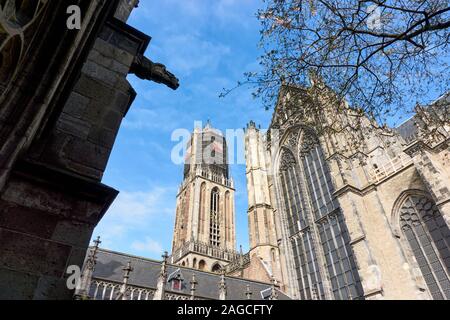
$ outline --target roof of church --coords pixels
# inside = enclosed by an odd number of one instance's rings
[[[155,289],[161,268],[161,262],[144,258],[102,249],[99,249],[93,278],[100,280],[122,283],[124,273],[123,268],[131,261],[132,270],[129,280],[129,285],[139,287]],[[166,291],[188,295],[190,294],[190,283],[193,274],[195,274],[197,285],[195,296],[201,298],[212,299],[219,300],[219,284],[221,275],[189,268],[169,264],[167,269],[168,279],[166,285]],[[227,299],[232,300],[246,300],[245,295],[248,284],[252,293],[252,299],[257,300],[261,300],[267,297],[270,292],[271,284],[234,277],[226,276]],[[183,282],[180,292],[171,290],[170,280],[176,278],[177,274],[181,274]],[[279,300],[286,300],[291,298],[279,291]]]
[[[404,122],[394,129],[404,138],[407,143],[411,142],[417,138],[418,130],[418,123],[420,126],[420,120],[418,121],[416,114]],[[447,112],[443,110],[448,110],[448,106],[450,102],[450,92],[447,92],[431,104],[429,105],[435,107],[434,110],[435,112],[439,112],[440,109],[443,112]]]
[[[417,138],[418,129],[416,123],[416,119],[415,115],[404,122],[396,128],[395,129],[400,135],[408,143],[412,141]]]

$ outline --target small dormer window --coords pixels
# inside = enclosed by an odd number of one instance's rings
[[[184,287],[184,283],[183,285],[184,279],[180,269],[177,269],[176,271],[169,275],[168,280],[170,287],[172,291],[182,291]]]
[[[179,291],[181,291],[182,288],[181,285],[182,284],[180,279],[173,279],[172,282],[172,290]]]

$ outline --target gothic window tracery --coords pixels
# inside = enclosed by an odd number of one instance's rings
[[[302,299],[326,298],[323,280],[327,282],[334,299],[353,299],[362,298],[363,292],[350,244],[350,240],[343,216],[336,198],[333,195],[334,191],[331,176],[321,147],[317,138],[312,131],[304,130],[302,136],[300,148],[293,146],[284,149],[280,162],[280,189],[287,214],[288,231],[291,236],[294,260],[301,295]],[[296,156],[289,150],[299,150],[297,162]],[[324,262],[319,262],[318,254]],[[292,143],[292,138],[286,141]]]
[[[407,197],[400,210],[400,226],[421,271],[426,284],[433,299],[450,299],[450,231],[446,223],[435,204],[431,199],[421,195],[413,195]]]
[[[42,18],[43,10],[47,3],[47,0],[1,0],[0,3],[0,95],[16,71],[25,52],[36,30],[35,26]]]
[[[301,195],[303,194],[300,178],[300,169],[296,161],[294,156],[290,150],[285,149],[281,159],[280,172],[282,192],[286,210],[287,210],[289,234],[298,236],[293,238],[293,250],[294,262],[300,289],[300,293],[303,299],[311,299],[311,288],[315,286],[320,287],[323,295],[323,286],[316,255],[316,251],[312,243],[312,238],[310,224],[307,218],[308,209],[304,199]]]
[[[226,242],[231,241],[231,195],[229,191],[228,190],[225,194],[225,200],[224,204],[225,208],[224,212],[225,216],[224,215],[225,233],[225,239],[224,239]]]
[[[207,198],[206,189],[206,183],[203,182],[201,185],[200,192],[200,202],[199,200],[200,206],[200,210],[199,214],[200,218],[199,229],[200,227],[200,234],[202,238],[205,232],[206,212],[207,200],[204,200]]]
[[[219,191],[217,187],[212,190],[211,194],[210,209],[211,207],[210,214],[210,245],[215,246],[220,246],[220,232],[219,209],[219,199],[220,201]]]

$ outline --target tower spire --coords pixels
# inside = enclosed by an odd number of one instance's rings
[[[85,265],[79,286],[76,290],[75,295],[76,299],[89,299],[89,292],[91,284],[93,273],[94,272],[97,258],[97,254],[99,247],[101,243],[99,235],[96,240],[93,241],[94,245],[89,251],[89,255],[86,261]]]
[[[198,282],[196,281],[196,277],[194,272],[192,275],[191,283],[190,281],[191,286],[190,291],[191,296],[190,299],[193,300],[195,299],[195,295],[196,289]]]
[[[131,262],[130,260],[127,264],[127,266],[123,268],[124,273],[123,280],[119,295],[118,294],[117,300],[126,300],[126,292],[128,288],[128,282],[131,273],[134,269],[132,267]]]
[[[276,279],[272,276],[271,281],[271,289],[270,300],[278,300],[277,283]]]
[[[167,265],[168,259],[169,257],[167,252],[166,251],[162,257],[163,259],[161,265],[161,269],[157,284],[157,289],[154,295],[153,301],[154,300],[164,300],[165,296],[165,287],[167,280]]]
[[[221,278],[219,285],[219,300],[226,300],[227,298],[227,289],[225,277],[225,273],[223,272],[222,271]]]
[[[247,300],[252,300],[252,296],[253,294],[251,290],[250,289],[250,285],[248,285],[247,284],[246,289],[245,295]]]

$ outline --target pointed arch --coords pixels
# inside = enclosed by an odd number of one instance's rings
[[[213,264],[212,268],[211,269],[212,272],[215,273],[220,273],[222,270],[222,265],[221,267],[220,263],[216,262],[218,263]]]
[[[231,195],[230,191],[226,191],[225,193],[224,206],[224,221],[225,243],[230,242],[231,242],[231,230],[232,218],[231,199]]]
[[[199,235],[200,239],[203,239],[205,232],[206,216],[207,200],[206,191],[206,182],[203,182],[200,187],[200,191],[199,210]]]
[[[221,245],[220,224],[220,192],[218,187],[212,188],[210,199],[210,226],[209,235],[210,233],[209,241],[210,245],[217,247]]]
[[[394,226],[394,231],[400,240],[409,262],[421,272],[424,283],[428,289],[430,296],[434,299],[450,299],[450,230],[441,212],[440,212],[430,194],[420,190],[407,190],[401,194],[395,203],[392,214]]]
[[[363,298],[363,291],[344,216],[334,193],[334,186],[332,182],[331,175],[320,141],[314,131],[306,127],[301,127],[300,131],[291,131],[287,133],[280,151],[277,164],[278,188],[287,226],[287,232],[291,240],[292,256],[300,293],[302,299],[313,299],[316,295],[321,299],[330,298],[347,300]]]

